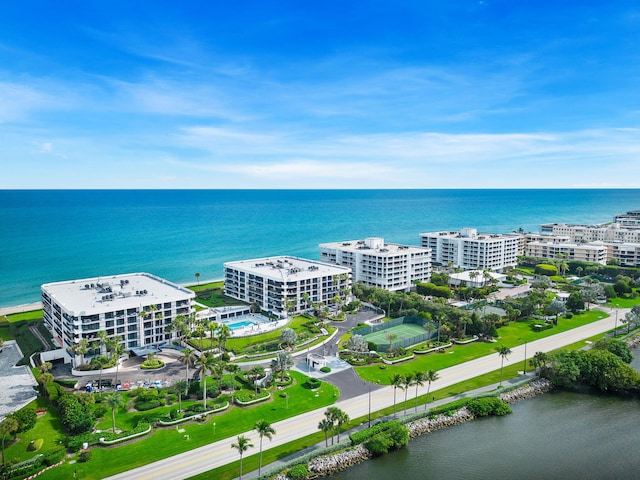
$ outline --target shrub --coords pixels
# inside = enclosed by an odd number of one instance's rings
[[[467,406],[470,412],[476,416],[481,417],[491,415],[501,416],[512,412],[510,406],[505,402],[499,398],[495,397],[486,397],[469,400]]]
[[[544,264],[540,263],[542,264],[537,264],[535,267],[535,273],[538,275],[549,276],[549,277],[558,275],[558,269],[556,266],[548,264]]]
[[[162,404],[160,400],[153,400],[151,401],[139,401],[134,404],[134,407],[139,411],[146,411],[161,406]]]
[[[32,452],[39,451],[42,447],[44,440],[41,438],[39,438],[35,440],[32,440],[29,444],[27,448],[28,451]]]
[[[301,480],[306,478],[309,476],[308,463],[303,463],[294,466],[290,469],[287,475],[289,479],[296,480]]]
[[[316,378],[311,377],[305,382],[304,387],[310,389],[315,389],[319,388],[321,384],[320,380]]]
[[[81,452],[78,457],[78,461],[81,463],[85,463],[87,462],[91,459],[92,453],[92,452],[88,450],[85,450]]]
[[[373,456],[380,456],[387,453],[393,445],[393,441],[390,436],[385,433],[380,433],[367,440],[363,445],[371,452]]]
[[[182,412],[181,412],[176,409],[172,409],[169,415],[172,420],[176,420],[182,418],[183,418],[183,416]]]
[[[574,314],[571,312],[566,312],[564,315],[564,316],[566,319],[570,319],[573,318]]]

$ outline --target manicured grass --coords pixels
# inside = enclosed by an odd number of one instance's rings
[[[386,385],[390,385],[390,379],[395,373],[403,375],[417,371],[440,370],[493,353],[498,345],[503,345],[510,348],[521,344],[543,338],[575,328],[608,317],[606,313],[596,310],[592,310],[576,316],[571,319],[560,319],[557,326],[551,329],[540,332],[534,332],[530,327],[536,321],[520,322],[514,322],[498,329],[497,343],[477,342],[465,345],[457,345],[448,349],[443,353],[434,353],[422,356],[417,354],[414,360],[395,365],[388,365],[385,369],[381,369],[379,364],[355,367],[358,373],[363,379],[374,383],[379,382]]]
[[[7,315],[9,322],[16,322],[24,320],[41,320],[43,317],[43,310],[42,309],[36,310],[26,312],[18,313],[11,314]]]
[[[307,377],[296,372],[290,372],[296,383],[285,390],[289,393],[288,402],[277,390],[270,401],[246,408],[234,407],[222,413],[208,417],[205,423],[189,423],[179,426],[185,431],[181,434],[175,427],[157,430],[151,435],[141,440],[115,448],[92,448],[92,459],[86,463],[66,464],[44,474],[38,478],[46,479],[73,478],[73,472],[76,468],[80,479],[95,479],[102,478],[208,444],[217,439],[233,437],[245,431],[252,429],[256,421],[266,417],[272,423],[312,410],[333,404],[337,400],[339,393],[335,387],[324,382],[318,390],[312,391],[302,387]],[[110,410],[105,416],[109,421],[104,420],[110,429]],[[213,422],[216,422],[216,433],[213,437]]]
[[[10,330],[10,325],[8,321],[5,317],[0,317],[0,337],[4,340],[11,340],[14,338]]]
[[[28,407],[36,409],[43,408],[47,409],[47,413],[42,416],[38,419],[34,428],[26,432],[18,434],[19,441],[12,443],[7,442],[8,446],[5,451],[6,459],[8,462],[15,463],[31,459],[37,455],[52,451],[59,447],[59,443],[62,439],[60,420],[54,408],[47,406],[48,402],[42,398],[38,398],[29,404]],[[30,442],[41,437],[44,441],[42,448],[37,452],[28,452],[27,448]]]
[[[615,298],[609,299],[606,305],[612,308],[631,308],[636,305],[640,304],[640,297],[634,298],[624,298],[619,297]]]
[[[193,285],[186,288],[188,288],[196,293],[196,301],[210,307],[231,306],[246,305],[245,303],[224,294],[224,283],[221,281],[200,285]]]

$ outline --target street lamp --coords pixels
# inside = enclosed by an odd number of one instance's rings
[[[372,427],[371,426],[371,386],[367,382],[363,382],[368,388],[368,428]]]
[[[525,340],[524,345],[524,358],[523,373],[526,374],[527,356],[527,350],[526,352],[527,347],[527,343]]]
[[[213,422],[214,438],[216,434],[216,422]]]
[[[617,334],[617,330],[618,312],[618,304],[616,304],[616,312],[614,330],[614,338]]]

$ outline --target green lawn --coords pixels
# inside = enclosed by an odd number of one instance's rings
[[[18,313],[11,314],[7,315],[9,322],[16,322],[24,320],[39,320],[43,318],[43,310],[42,309],[36,310],[26,312]]]
[[[446,353],[433,353],[426,355],[416,355],[414,360],[395,365],[388,365],[382,370],[378,364],[356,367],[359,376],[366,380],[374,383],[379,382],[388,385],[392,376],[397,373],[403,375],[417,371],[440,370],[493,353],[498,345],[504,345],[510,348],[521,344],[550,336],[565,331],[605,318],[607,314],[597,310],[591,310],[568,319],[561,318],[554,328],[540,332],[535,332],[531,329],[531,325],[535,321],[521,322],[514,322],[498,329],[497,343],[477,342],[465,345],[457,345],[444,351]]]
[[[608,300],[606,305],[612,308],[631,308],[636,305],[640,304],[640,297],[634,298],[625,298],[617,297]]]
[[[247,430],[251,430],[257,420],[265,418],[272,423],[315,409],[333,404],[338,399],[339,391],[331,385],[323,382],[319,390],[312,391],[302,387],[307,377],[296,372],[290,372],[296,383],[285,390],[289,393],[288,401],[277,391],[271,400],[251,407],[234,407],[222,413],[208,417],[205,423],[189,423],[179,426],[185,430],[182,434],[175,428],[158,429],[151,435],[141,440],[115,448],[92,448],[92,459],[86,463],[66,464],[43,474],[40,478],[45,479],[73,478],[73,472],[76,468],[80,479],[98,479],[130,469],[205,445],[217,439],[233,437]],[[110,429],[110,411],[101,423]],[[214,421],[216,433],[214,438],[213,429]],[[119,413],[116,423],[122,418]]]
[[[238,354],[244,352],[251,345],[278,340],[281,336],[282,328],[276,330],[257,335],[242,337],[236,337],[228,339],[225,346],[228,349]],[[284,328],[292,328],[299,335],[302,333],[307,333],[310,331],[302,325],[311,321],[311,318],[299,315],[291,319],[291,320]]]
[[[212,307],[246,305],[245,303],[224,294],[224,281],[215,282],[201,285],[193,285],[186,287],[196,293],[196,301],[210,307]]]

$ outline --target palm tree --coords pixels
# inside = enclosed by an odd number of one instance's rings
[[[425,403],[425,410],[427,409],[427,405],[429,398],[431,383],[438,379],[438,375],[436,371],[434,370],[428,370],[425,374],[424,381],[426,381],[428,385],[426,402]]]
[[[498,347],[497,346],[496,350],[501,358],[500,380],[500,383],[499,385],[501,388],[502,384],[502,378],[503,366],[505,358],[511,353],[511,350],[507,347],[503,345]]]
[[[328,407],[324,414],[327,419],[331,424],[332,440],[332,445],[334,444],[335,424],[339,415],[340,415],[341,410],[339,408],[335,407]]]
[[[102,355],[102,346],[106,346],[108,342],[108,338],[109,338],[107,333],[105,330],[101,330],[97,332],[97,336],[99,340],[100,351],[100,355]]]
[[[188,391],[189,371],[189,367],[194,365],[196,358],[197,358],[195,353],[191,348],[186,348],[182,351],[183,355],[180,359],[181,363],[183,363],[186,367],[186,375],[187,389],[185,389],[185,396]]]
[[[84,363],[84,355],[88,352],[89,348],[89,343],[87,339],[83,337],[79,341],[75,346],[74,351],[75,349],[75,353],[81,356],[81,361],[78,363],[80,364]],[[78,364],[74,365],[77,366]]]
[[[212,321],[207,324],[207,326],[210,336],[210,349],[213,350],[213,345],[215,337],[216,332],[219,328],[218,323]]]
[[[195,275],[198,285],[199,285],[199,279],[201,275],[199,272],[196,272]]]
[[[207,353],[203,353],[195,363],[201,367],[203,380],[203,406],[206,411],[207,389],[207,373],[214,368],[216,362],[214,357]]]
[[[178,411],[181,411],[181,401],[183,394],[183,392],[187,392],[188,386],[187,380],[181,379],[175,382],[173,386],[175,392],[178,396],[179,400],[179,407]]]
[[[218,348],[220,353],[224,353],[224,349],[227,339],[230,337],[231,331],[227,324],[220,324],[217,333]]]
[[[534,368],[538,368],[539,369],[538,374],[540,375],[542,369],[547,366],[546,365],[549,359],[548,354],[544,352],[539,351],[534,354],[532,361]]]
[[[255,388],[256,394],[257,396],[258,390],[258,386],[257,381],[260,376],[264,375],[265,371],[263,367],[259,365],[255,365],[250,369],[249,373],[253,380]]]
[[[242,467],[243,455],[249,448],[253,448],[254,445],[249,441],[251,440],[242,435],[238,435],[236,443],[231,443],[231,448],[235,448],[238,450],[240,457],[240,474],[239,479],[242,480]]]
[[[272,359],[271,366],[273,372],[280,372],[281,376],[281,381],[284,382],[286,373],[294,364],[294,362],[290,354],[282,350],[277,353],[275,358]]]
[[[116,433],[115,432],[116,428],[115,427],[115,410],[121,408],[125,403],[123,398],[120,394],[116,393],[112,393],[104,396],[105,403],[111,408],[112,414],[112,432]]]
[[[413,374],[410,373],[403,376],[402,385],[402,390],[403,388],[405,394],[404,405],[404,415],[406,415],[407,396],[408,392],[408,388],[413,385],[413,382],[414,378]]]
[[[47,384],[53,382],[55,379],[53,375],[50,373],[46,372],[42,374],[39,376],[38,381],[42,386],[42,391],[46,397],[47,396],[48,396]]]
[[[261,473],[262,459],[262,454],[263,436],[271,440],[272,436],[276,433],[270,423],[263,419],[258,420],[254,426],[254,430],[259,433],[260,441],[260,451],[259,468],[258,477]]]
[[[115,384],[117,385],[120,360],[120,356],[124,353],[125,350],[123,345],[120,343],[116,343],[113,347],[113,352],[111,352],[115,355],[116,359],[116,365]],[[119,338],[122,339],[122,337]]]
[[[333,422],[331,421],[327,418],[326,418],[322,420],[321,420],[318,425],[318,429],[322,431],[324,433],[325,437],[325,446],[328,447],[328,432],[332,430],[333,428]]]
[[[416,371],[413,375],[413,384],[414,384],[416,388],[415,401],[415,405],[414,412],[417,412],[418,400],[418,387],[424,385],[424,381],[426,380],[425,375],[424,373],[420,371]]]
[[[337,434],[337,440],[339,444],[340,442],[340,438],[341,428],[344,423],[349,423],[350,419],[347,413],[343,411],[338,409],[337,416],[336,414],[337,429],[338,433]]]
[[[240,369],[239,365],[238,365],[234,363],[229,363],[225,364],[224,369],[230,374],[231,386],[232,390],[231,401],[232,405],[234,401],[235,387],[235,376]]]
[[[391,385],[393,386],[394,392],[394,419],[396,415],[396,392],[398,387],[403,388],[402,385],[403,379],[402,375],[398,374],[394,374],[391,378]]]

